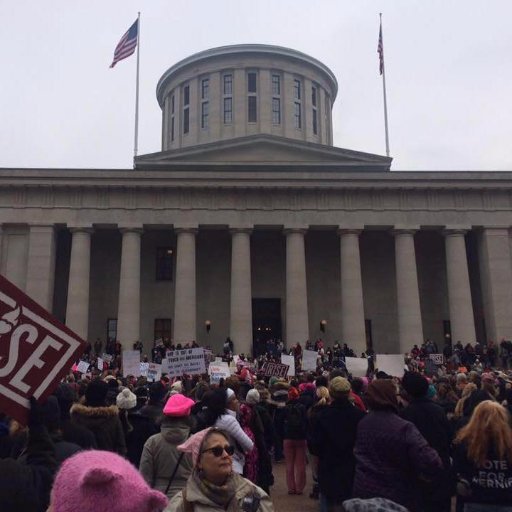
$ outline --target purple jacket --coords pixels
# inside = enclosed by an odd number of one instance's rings
[[[353,493],[354,497],[366,498],[381,497],[389,499],[406,507],[411,510],[415,510],[415,496],[417,496],[417,481],[419,476],[428,478],[434,475],[443,468],[442,463],[436,451],[428,445],[426,441],[414,425],[390,411],[371,412],[359,422],[354,454],[356,459],[356,470]]]

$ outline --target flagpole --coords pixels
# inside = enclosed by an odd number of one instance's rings
[[[380,19],[380,35],[382,47],[382,68],[383,90],[384,113],[385,129],[386,156],[389,157],[390,155],[389,144],[388,121],[387,105],[386,86],[385,72],[384,53],[383,45],[382,24],[382,13],[379,13]]]
[[[135,108],[135,122],[134,145],[134,169],[135,167],[135,157],[137,157],[138,149],[138,134],[139,112],[139,75],[140,63],[139,59],[140,49],[140,36],[141,32],[140,21],[140,12],[138,12],[138,16],[137,53],[136,79],[136,85]]]

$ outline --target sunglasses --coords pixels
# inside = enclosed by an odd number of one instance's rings
[[[223,446],[217,446],[207,449],[203,450],[202,453],[209,452],[210,452],[216,457],[221,457],[224,451],[230,456],[232,456],[233,455],[235,451],[235,447],[232,445],[227,445]]]

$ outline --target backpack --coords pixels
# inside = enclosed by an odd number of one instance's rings
[[[285,438],[296,439],[300,439],[305,438],[306,430],[306,423],[302,405],[298,403],[291,403],[286,406],[286,413],[284,425]]]

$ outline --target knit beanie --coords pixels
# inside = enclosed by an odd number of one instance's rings
[[[288,400],[294,400],[298,399],[300,395],[298,390],[294,387],[290,387],[288,391]]]
[[[107,451],[92,450],[80,452],[64,461],[55,479],[51,495],[51,503],[53,507],[52,512],[75,512],[79,510],[83,512],[153,512],[157,510],[163,510],[167,504],[167,498],[161,492],[151,489],[140,474],[130,462],[118,455]]]
[[[398,411],[398,403],[396,395],[397,391],[396,385],[392,380],[384,379],[378,379],[373,381],[369,386],[366,395],[368,405],[371,410],[391,410]]]
[[[246,399],[246,403],[254,405],[260,402],[260,394],[257,389],[252,389],[247,392]]]
[[[342,377],[336,377],[330,381],[329,386],[329,393],[331,397],[335,400],[343,398],[348,397],[351,389],[351,384],[346,378]]]
[[[429,385],[428,381],[423,376],[418,373],[414,372],[407,372],[404,376],[402,380],[402,385],[405,390],[411,397],[416,398],[420,398],[424,397],[427,393]]]
[[[106,405],[106,398],[108,391],[108,384],[102,380],[98,378],[96,378],[89,383],[85,392],[86,405],[92,407],[101,407]]]
[[[128,388],[124,388],[117,396],[116,400],[116,404],[119,409],[123,409],[128,410],[135,408],[137,404],[137,396],[133,393]]]
[[[343,507],[346,512],[408,512],[408,509],[396,503],[384,498],[361,499],[357,498],[349,500],[343,502]]]

